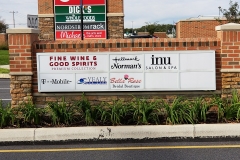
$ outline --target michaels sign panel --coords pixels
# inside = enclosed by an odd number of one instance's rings
[[[106,39],[107,35],[106,22],[106,1],[104,0],[54,0],[55,27],[55,39],[58,40],[74,40],[81,39],[82,34],[81,32],[83,28],[84,40],[85,39]],[[81,20],[83,20],[83,27],[82,29],[81,26]],[[81,7],[84,9],[82,11],[83,15],[81,15]],[[82,3],[83,6],[81,6],[81,1]]]
[[[38,85],[39,92],[75,92],[98,91],[176,91],[199,90],[216,90],[215,51],[166,51],[162,52],[154,51],[144,52],[122,52],[106,53],[108,52],[96,53],[37,53]]]

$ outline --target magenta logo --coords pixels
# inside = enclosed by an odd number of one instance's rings
[[[127,74],[126,75],[125,73],[124,78],[126,81],[129,77],[129,75]]]
[[[142,80],[140,79],[136,79],[132,77],[131,77],[127,74],[126,74],[122,76],[124,77],[122,78],[110,78],[110,83],[142,83]]]

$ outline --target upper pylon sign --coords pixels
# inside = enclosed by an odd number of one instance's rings
[[[80,0],[55,0],[55,5],[76,5],[80,6]],[[83,0],[83,5],[103,5],[105,4],[105,0]]]
[[[83,33],[84,40],[85,39],[106,39],[107,35],[106,24],[106,1],[104,0],[55,0],[54,8],[55,20],[55,39],[58,40],[74,40],[81,39]],[[84,6],[80,7],[80,2]],[[82,9],[82,13],[84,14],[81,14],[81,7]],[[83,22],[83,24],[80,23]]]

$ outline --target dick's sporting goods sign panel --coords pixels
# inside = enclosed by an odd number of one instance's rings
[[[170,51],[168,52],[121,52],[107,53],[108,52],[95,53],[37,53],[38,85],[39,92],[70,92],[103,91],[176,91],[199,90],[216,90],[215,57],[215,51]]]
[[[55,18],[55,39],[58,40],[72,40],[81,39],[81,19],[83,19],[83,27],[84,39],[106,39],[106,4],[105,0],[59,0],[54,0]],[[83,15],[81,15],[81,9],[80,2],[82,1],[83,5]]]

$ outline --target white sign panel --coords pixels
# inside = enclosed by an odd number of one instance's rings
[[[139,72],[143,71],[144,57],[143,55],[135,54],[137,55],[131,54],[125,54],[123,55],[110,55],[110,71],[117,72],[123,72],[130,71]]]
[[[171,71],[178,71],[179,69],[179,54],[175,53],[163,54],[159,54],[155,52],[154,54],[154,52],[151,54],[145,54],[145,70],[150,72],[153,71],[161,72],[164,71],[170,72]]]
[[[86,73],[93,72],[108,72],[108,58],[109,58],[107,54],[106,55],[96,54],[87,55],[75,54],[52,54],[51,52],[51,55],[43,53],[45,54],[39,54],[38,61],[39,69],[41,73],[67,73],[88,72]]]
[[[75,75],[73,74],[40,74],[39,81],[40,85],[39,86],[40,88],[38,89],[43,90],[48,90],[50,89],[56,91],[70,91],[75,90]]]
[[[110,89],[113,90],[143,90],[144,88],[144,74],[140,73],[110,73]]]
[[[87,90],[91,91],[102,90],[108,90],[109,84],[109,78],[108,73],[98,73],[94,74],[76,74],[76,90]]]
[[[107,53],[109,52],[93,53],[37,53],[38,85],[39,92],[65,92],[108,91],[176,91],[199,90],[216,90],[216,79],[215,56],[215,51],[148,51],[144,52],[119,52]]]

